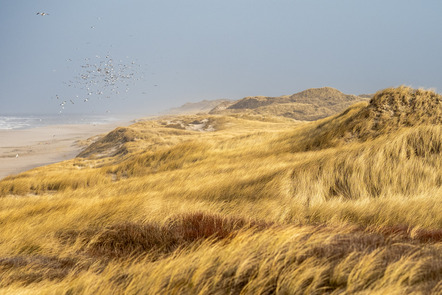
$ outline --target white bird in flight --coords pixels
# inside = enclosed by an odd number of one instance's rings
[[[40,16],[50,15],[48,13],[42,12],[37,12],[36,15],[42,15]]]

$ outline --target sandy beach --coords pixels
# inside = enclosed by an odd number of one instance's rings
[[[58,125],[19,130],[0,130],[0,180],[9,175],[15,174],[37,167],[62,161],[74,158],[84,147],[79,145],[78,142],[92,137],[101,134],[109,132],[119,126],[127,126],[131,122],[120,122],[116,123],[98,125]]]

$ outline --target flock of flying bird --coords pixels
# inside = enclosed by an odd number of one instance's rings
[[[121,59],[115,61],[111,56],[109,52],[103,57],[97,55],[93,58],[84,58],[76,74],[77,74],[73,79],[63,83],[68,87],[77,89],[78,93],[71,97],[66,99],[59,96],[58,93],[55,97],[59,102],[60,109],[58,113],[62,113],[65,108],[70,104],[74,104],[78,101],[88,102],[91,98],[105,98],[109,99],[113,97],[128,93],[132,82],[143,79],[143,74],[140,70],[140,65],[136,64],[135,61],[130,61],[128,56],[125,60]],[[36,15],[43,16],[49,15],[49,13],[43,12],[37,12]],[[70,63],[74,60],[70,58],[65,61]]]
[[[95,59],[85,58],[84,63],[80,66],[79,71],[75,77],[64,84],[69,87],[77,89],[80,93],[75,95],[75,98],[63,100],[60,105],[62,113],[68,103],[75,104],[75,100],[79,100],[87,103],[92,98],[105,98],[109,99],[113,97],[128,93],[132,83],[143,78],[142,74],[140,71],[140,66],[133,61],[127,62],[121,59],[116,62],[108,53],[104,58],[96,54]],[[60,96],[56,94],[56,99],[61,100]],[[66,61],[72,62],[72,58]]]

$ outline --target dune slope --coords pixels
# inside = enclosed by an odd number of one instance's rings
[[[113,131],[87,148],[75,159],[35,169],[4,179],[0,186],[0,293],[135,294],[139,293],[160,294],[356,294],[440,294],[442,290],[442,147],[441,96],[433,92],[401,87],[380,91],[368,102],[354,104],[341,113],[318,121],[302,123],[283,117],[245,112],[167,117],[143,121]]]

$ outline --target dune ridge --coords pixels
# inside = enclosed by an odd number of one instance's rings
[[[281,116],[298,120],[302,120],[311,121],[333,115],[343,110],[356,102],[367,101],[367,97],[361,97],[354,95],[348,95],[343,93],[336,89],[329,87],[317,88],[308,89],[298,93],[276,97],[256,96],[250,97],[246,97],[237,101],[231,102],[225,102],[212,109],[208,114],[225,114],[242,112],[246,112],[250,114],[261,114],[266,115]]]

